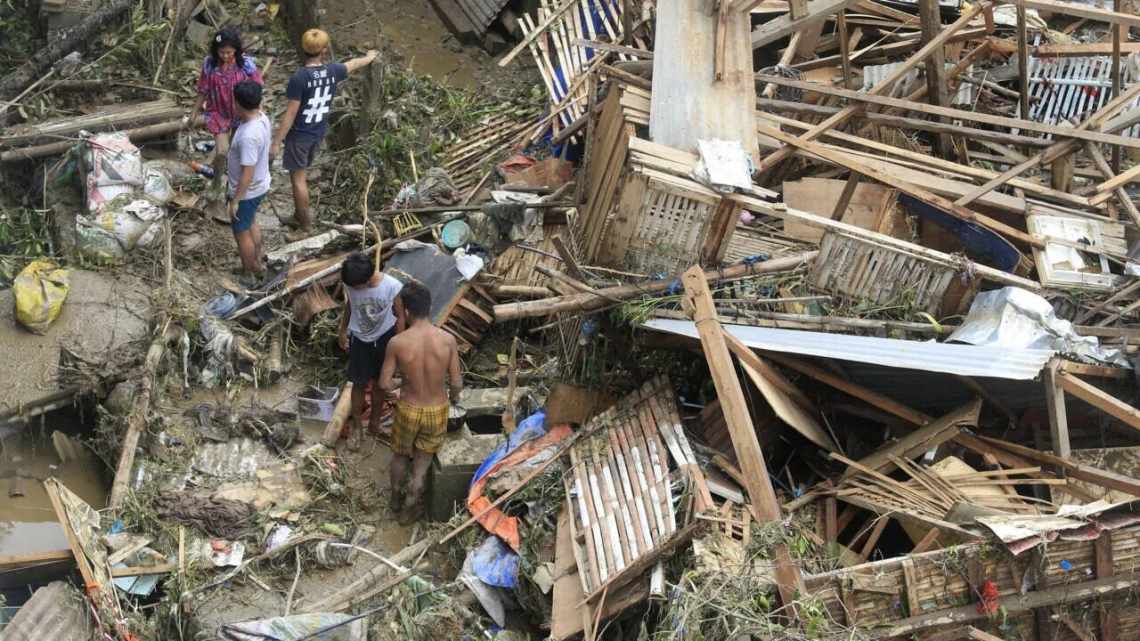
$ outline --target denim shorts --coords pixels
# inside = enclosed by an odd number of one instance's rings
[[[231,222],[231,228],[234,233],[244,232],[249,230],[255,221],[255,214],[260,204],[265,197],[265,193],[256,197],[239,201],[237,209],[236,219]]]

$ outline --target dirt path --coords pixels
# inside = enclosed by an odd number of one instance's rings
[[[426,0],[340,0],[328,8],[324,21],[335,42],[362,50],[377,48],[400,55],[416,73],[433,77],[456,87],[475,90],[494,77],[496,68],[492,58],[481,49],[460,45],[447,29]]]

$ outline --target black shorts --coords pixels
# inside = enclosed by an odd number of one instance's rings
[[[305,134],[297,134],[289,133],[284,140],[282,164],[287,171],[296,171],[306,169],[312,165],[316,158],[318,150],[322,141],[321,137]]]
[[[357,387],[365,385],[371,380],[378,379],[385,356],[387,344],[395,333],[395,326],[372,342],[366,342],[359,339],[353,334],[350,338],[348,368],[347,372],[349,380]]]

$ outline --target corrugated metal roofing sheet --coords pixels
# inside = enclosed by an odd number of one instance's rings
[[[2,631],[0,637],[5,641],[86,641],[92,637],[93,630],[88,618],[82,595],[78,590],[63,582],[54,582],[37,590],[24,606],[20,608],[12,620]]]
[[[960,375],[1025,380],[1034,378],[1054,354],[1053,350],[1023,349],[903,340],[829,333],[724,324],[724,329],[749,346],[758,349],[845,360],[901,368]],[[696,338],[698,334],[694,322],[668,319],[652,319],[644,324],[645,328]]]

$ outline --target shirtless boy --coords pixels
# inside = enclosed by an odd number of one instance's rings
[[[447,430],[449,403],[444,384],[446,379],[453,400],[457,400],[463,385],[456,340],[453,336],[433,325],[430,320],[431,296],[429,291],[419,283],[411,282],[404,285],[399,295],[408,323],[407,329],[393,337],[388,344],[380,377],[381,387],[390,394],[397,388],[392,379],[397,369],[401,372],[400,397],[397,402],[391,440],[394,457],[390,468],[391,508],[403,526],[416,521],[423,512],[422,495],[427,472],[433,458],[441,446]],[[412,469],[409,498],[405,506],[405,493],[409,464]]]

